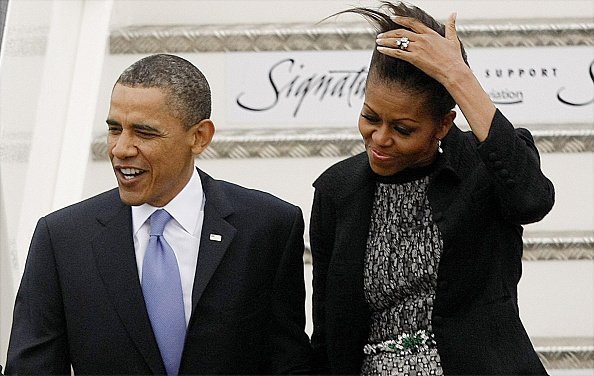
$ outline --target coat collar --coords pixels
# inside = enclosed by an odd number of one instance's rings
[[[359,192],[368,190],[370,185],[374,185],[375,180],[373,172],[369,164],[367,152],[363,152],[337,164],[330,168],[332,180],[325,179],[323,174],[314,184],[314,188],[322,187],[330,192],[338,203],[345,200]],[[456,181],[460,181],[464,173],[464,168],[461,150],[468,147],[469,138],[454,124],[443,140],[442,147],[445,153],[438,155],[437,165],[434,177],[439,178],[447,176],[452,178]]]
[[[363,152],[339,163],[330,168],[329,174],[324,174],[313,184],[317,188],[323,188],[323,191],[331,197],[336,205],[337,217],[348,229],[349,239],[353,242],[358,242],[357,246],[350,243],[348,247],[350,253],[348,257],[359,262],[355,263],[362,274],[362,266],[373,205],[373,200],[376,180],[369,164],[367,153]],[[461,150],[467,147],[467,136],[458,128],[454,125],[443,142],[444,153],[438,156],[436,169],[431,181],[451,188],[451,193],[435,194],[435,184],[430,185],[430,194],[433,202],[439,210],[446,207],[450,200],[449,196],[454,192],[464,173],[463,159],[460,158]]]
[[[136,345],[152,372],[156,374],[163,374],[165,371],[157,344],[152,333],[152,329],[145,305],[137,270],[132,233],[132,223],[131,208],[120,201],[118,189],[114,189],[108,193],[111,197],[104,206],[104,210],[96,218],[102,227],[97,236],[92,239],[92,248],[98,272],[101,277],[115,309],[130,337]]]
[[[462,150],[469,148],[469,143],[473,141],[478,144],[478,142],[472,133],[468,137],[468,132],[463,132],[454,124],[443,140],[442,144],[442,148],[444,151],[438,158],[437,164],[438,163],[435,177],[442,177],[441,174],[449,175],[454,178],[456,182],[461,181],[461,177],[465,174],[465,170],[468,166],[465,165],[465,159],[461,157],[463,156]]]

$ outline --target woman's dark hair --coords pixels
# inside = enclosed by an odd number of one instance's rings
[[[368,81],[373,80],[389,84],[395,83],[399,85],[405,90],[417,94],[423,94],[427,96],[427,101],[434,119],[438,121],[455,106],[455,102],[444,86],[410,63],[384,54],[374,49],[371,59],[368,76]],[[381,1],[381,5],[376,9],[357,7],[339,12],[334,16],[346,13],[360,14],[366,18],[379,34],[396,28],[411,30],[394,22],[390,17],[395,15],[408,17],[416,19],[445,37],[445,26],[437,21],[424,11],[417,7],[400,2],[394,3],[386,1]],[[461,52],[464,62],[468,65],[467,56],[461,42]]]

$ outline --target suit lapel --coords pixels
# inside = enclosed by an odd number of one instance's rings
[[[160,374],[165,372],[157,345],[147,313],[139,280],[133,243],[131,211],[130,207],[122,204],[115,189],[115,198],[112,205],[113,209],[109,208],[97,219],[103,228],[99,234],[92,242],[92,246],[97,268],[116,311],[132,339],[142,354],[153,373]]]
[[[201,238],[192,296],[193,313],[203,293],[221,261],[233,239],[237,231],[235,227],[224,219],[234,212],[228,198],[222,190],[221,183],[215,180],[200,170],[199,171],[206,200],[204,211],[204,220],[202,228]]]

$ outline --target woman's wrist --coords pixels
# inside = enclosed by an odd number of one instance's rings
[[[467,65],[462,62],[450,65],[448,69],[444,72],[444,76],[439,81],[453,97],[458,92],[467,90],[469,84],[473,81],[477,79],[471,69]]]
[[[444,86],[452,96],[468,122],[471,129],[475,135],[480,141],[484,141],[487,137],[489,132],[491,123],[495,113],[496,108],[489,96],[482,87],[480,83],[468,66],[464,65],[464,68],[450,70],[447,81]]]

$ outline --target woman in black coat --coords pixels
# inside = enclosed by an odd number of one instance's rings
[[[517,285],[521,275],[522,225],[540,220],[551,210],[554,200],[554,185],[541,173],[539,156],[530,133],[524,129],[515,129],[493,104],[466,63],[466,57],[455,30],[455,14],[450,16],[445,27],[417,7],[386,3],[379,9],[356,8],[349,10],[366,16],[380,31],[370,65],[364,102],[359,119],[359,129],[365,143],[366,152],[342,161],[331,167],[316,180],[310,227],[310,237],[314,268],[313,305],[314,330],[312,339],[318,373],[383,375],[396,374],[546,374],[519,318],[517,298]],[[470,124],[471,131],[463,132],[453,124],[456,103]]]

